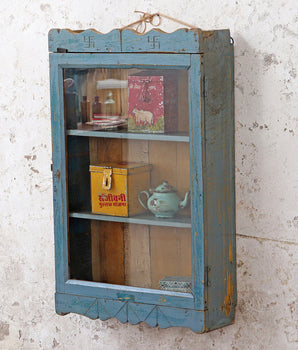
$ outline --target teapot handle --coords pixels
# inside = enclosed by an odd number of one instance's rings
[[[148,192],[146,191],[141,191],[138,195],[138,199],[143,208],[147,209],[146,210],[148,209],[147,205],[144,204],[141,198],[141,196],[143,193],[147,196],[147,200],[148,200],[150,196]]]

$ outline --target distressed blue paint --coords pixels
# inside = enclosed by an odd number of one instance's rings
[[[65,142],[64,125],[63,110],[63,106],[62,99],[63,93],[62,89],[63,85],[62,71],[59,69],[57,57],[50,55],[50,80],[51,102],[52,128],[53,166],[53,189],[54,211],[55,244],[56,282],[57,291],[63,292],[65,281],[68,280],[68,265],[67,267],[68,255],[67,228],[67,215],[66,211],[67,205],[66,198],[66,175],[65,152]]]
[[[150,312],[145,320],[145,321],[148,325],[152,327],[156,327],[158,323],[158,308],[156,305],[153,310]]]
[[[164,328],[181,326],[181,320],[183,320],[183,327],[187,327],[198,333],[203,332],[204,326],[204,312],[200,311],[175,308],[158,307],[158,323],[159,327]]]
[[[121,321],[136,324],[143,321],[153,327],[158,326],[162,328],[177,326],[188,327],[197,333],[217,328],[229,324],[233,321],[236,302],[235,231],[234,151],[234,139],[233,48],[230,43],[230,35],[228,30],[203,32],[199,30],[180,30],[171,34],[152,31],[143,35],[136,34],[129,30],[120,31],[116,30],[104,35],[90,30],[75,34],[68,31],[52,30],[49,34],[49,49],[55,52],[60,47],[74,53],[54,53],[50,55],[51,75],[51,108],[52,112],[54,207],[56,274],[56,309],[58,313],[76,312],[91,318],[99,318],[105,320],[114,316]],[[76,130],[66,131],[70,138],[78,136],[127,138],[170,141],[177,142],[189,142],[190,146],[192,209],[191,223],[175,219],[164,221],[164,226],[183,227],[192,227],[193,295],[140,288],[74,280],[69,280],[68,265],[68,249],[67,226],[68,221],[65,155],[65,136],[63,96],[63,68],[83,68],[116,68],[189,69],[189,91],[190,135],[163,135],[118,133],[88,132]],[[114,217],[95,216],[87,212],[73,212],[69,215],[82,223],[94,219],[104,219],[112,221]],[[129,218],[129,222],[152,225],[159,222],[140,217],[134,222],[135,218]],[[233,288],[231,294],[227,295],[229,277]],[[203,83],[204,76],[209,81],[208,88],[204,90]],[[209,267],[208,280],[210,285],[206,283],[207,269]],[[177,54],[156,53],[163,51]],[[75,233],[80,234],[79,226]]]
[[[205,99],[204,138],[204,187],[205,201],[204,206],[206,215],[204,217],[205,245],[205,263],[210,270],[208,278],[209,286],[206,290],[207,294],[208,310],[206,314],[206,328],[215,329],[224,325],[231,323],[234,317],[234,308],[236,304],[235,221],[234,149],[234,116],[233,71],[233,47],[230,43],[230,36],[228,31],[217,31],[213,35],[202,40],[206,53],[203,57],[204,74],[208,77],[208,91]]]
[[[126,293],[118,293],[117,296],[119,300],[126,301],[135,301],[135,297],[133,295]]]
[[[172,33],[166,33],[159,30],[152,30],[146,33],[141,35],[137,33],[133,30],[128,29],[122,31],[122,52],[160,52],[183,53],[198,53],[200,49],[199,44],[199,29],[187,30],[189,29],[180,29]]]
[[[86,316],[92,319],[97,319],[98,317],[98,304],[96,299],[95,299],[86,312],[85,315]]]
[[[134,303],[128,303],[128,322],[132,324],[136,324],[140,322],[146,321],[148,323],[149,321],[153,327],[156,326],[157,320],[157,314],[156,307],[155,305],[151,305]]]
[[[96,297],[103,299],[110,299],[121,302],[126,301],[121,296],[125,294],[130,295],[130,299],[134,299],[134,302],[146,304],[145,303],[166,306],[176,306],[182,308],[192,309],[194,306],[194,300],[192,295],[188,293],[181,293],[133,287],[93,282],[73,280],[69,280],[65,285],[65,293],[74,294],[76,295]]]
[[[59,66],[62,68],[98,68],[98,67],[115,69],[122,68],[138,68],[143,69],[147,68],[158,69],[188,69],[190,65],[190,55],[184,54],[186,55],[160,54],[158,55],[150,53],[137,55],[133,54],[92,54],[70,53],[66,54],[62,53],[52,53],[51,56],[56,56],[59,61]]]
[[[97,299],[98,313],[98,317],[102,320],[106,320],[112,317],[108,311],[105,307],[105,306],[102,300]]]
[[[177,327],[179,326],[191,328],[195,332],[202,332],[204,324],[204,312],[173,307],[168,307],[152,305],[144,305],[132,302],[124,302],[109,300],[108,299],[102,300],[95,298],[84,297],[73,295],[56,293],[56,309],[59,314],[65,314],[69,312],[77,313],[94,319],[99,318],[102,320],[106,320],[110,318],[117,318],[120,322],[124,323],[128,322],[132,324],[137,324],[141,322],[145,322],[152,327],[158,326],[161,328]]]
[[[59,314],[66,314],[74,311],[79,314],[86,315],[96,300],[95,298],[85,297],[78,296],[59,293],[56,293],[55,296],[56,312]]]
[[[190,121],[189,125],[190,129],[190,155],[191,177],[191,195],[192,225],[192,241],[193,283],[193,291],[195,299],[195,307],[200,310],[204,309],[204,242],[203,219],[203,188],[202,165],[202,146],[201,129],[202,117],[201,86],[200,82],[201,80],[200,55],[191,55],[191,67],[189,71],[189,91]]]
[[[98,32],[91,29],[83,31],[72,31],[65,29],[51,29],[48,34],[49,44],[49,52],[57,52],[58,47],[59,48],[65,49],[69,52],[121,52],[120,31],[116,29],[106,34],[102,34]]]
[[[119,313],[124,314],[122,313],[127,314],[127,301],[118,301],[106,299],[105,299],[101,301],[102,306],[108,311],[108,312],[111,317],[116,317]],[[124,321],[125,322],[128,320]]]
[[[121,222],[134,224],[151,225],[157,226],[172,227],[191,228],[191,223],[189,217],[179,217],[162,219],[154,217],[149,214],[141,214],[134,217],[123,217],[103,215],[92,214],[91,212],[73,212],[69,214],[70,217],[77,218],[105,221]]]
[[[118,52],[128,53],[133,52],[158,52],[181,53],[196,53],[200,52],[199,37],[201,32],[200,29],[180,29],[172,33],[166,33],[159,30],[152,30],[142,35],[137,33],[133,30],[127,29],[122,31],[118,29],[113,30],[107,34],[103,34],[91,29],[83,31],[71,31],[67,29],[51,29],[48,36],[49,42],[49,52],[57,52],[58,48],[67,50],[69,52],[79,52],[94,53],[105,52],[109,53]]]
[[[107,131],[96,131],[74,130],[68,130],[66,135],[75,136],[89,137],[110,138],[115,138],[135,140],[148,140],[152,141],[154,140],[159,141],[182,142],[189,142],[189,138],[188,134],[184,133],[166,134],[159,134],[129,133],[121,131],[115,131],[111,132]]]

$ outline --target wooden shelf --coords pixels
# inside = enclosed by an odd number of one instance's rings
[[[132,224],[137,224],[158,226],[162,226],[178,228],[191,228],[191,217],[177,216],[173,218],[157,218],[152,215],[154,214],[142,214],[131,217],[124,217],[94,214],[91,212],[72,212],[68,214],[72,218],[76,218],[94,220],[105,221],[120,222]]]
[[[105,138],[129,139],[138,140],[149,140],[162,141],[185,142],[189,142],[189,138],[188,133],[182,132],[162,134],[138,133],[134,133],[124,132],[123,130],[117,131],[91,131],[74,129],[72,130],[67,130],[67,136],[75,136]]]

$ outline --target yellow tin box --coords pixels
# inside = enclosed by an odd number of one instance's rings
[[[91,192],[92,212],[94,213],[117,216],[122,216],[126,217],[145,212],[138,200],[138,196],[139,192],[150,187],[150,177],[151,165],[149,164],[129,162],[117,162],[109,163],[105,163],[96,165],[90,165],[91,183]]]

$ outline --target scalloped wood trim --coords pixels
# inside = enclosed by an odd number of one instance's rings
[[[51,29],[49,32],[49,52],[56,52],[60,49],[64,49],[67,52],[95,52],[117,52],[121,53],[146,52],[181,53],[200,53],[200,39],[203,32],[199,29],[180,28],[171,33],[167,33],[159,28],[154,28],[147,32],[142,34],[131,28],[125,29],[116,29],[104,34],[92,28],[84,30],[58,29]]]
[[[94,28],[81,29],[75,30],[67,28],[53,28],[48,32],[55,31],[55,30],[59,33],[65,31],[75,35],[90,31],[91,31],[97,34],[104,35],[108,35],[112,32],[116,30],[121,31],[119,32],[126,31],[130,31],[137,35],[141,36],[143,35],[147,35],[152,32],[156,32],[164,34],[172,34],[180,31],[184,31],[186,32],[191,31],[196,32],[198,33],[203,31],[199,28],[179,28],[171,32],[167,32],[159,28],[153,28],[149,30],[144,33],[140,33],[135,30],[136,29],[130,28],[115,28],[106,33],[101,32],[97,30]]]
[[[111,318],[116,318],[123,323],[137,324],[141,322],[146,322],[149,326],[162,328],[177,327],[184,327],[189,328],[195,332],[200,333],[204,332],[207,330],[204,326],[204,317],[205,311],[201,311],[171,307],[160,306],[148,304],[136,303],[129,301],[123,301],[107,299],[100,299],[92,297],[87,297],[56,293],[56,312],[61,315],[64,315],[71,312],[83,315],[92,319],[96,319],[98,318],[104,321]]]
[[[136,29],[130,28],[123,28],[125,29],[120,29],[120,31],[130,31],[137,35],[141,36],[150,34],[151,32],[155,32],[165,34],[173,34],[179,32],[179,31],[188,32],[190,31],[200,33],[202,30],[198,28],[179,28],[174,31],[170,32],[167,32],[159,28],[153,28],[149,30],[144,33],[140,33],[135,30]]]

